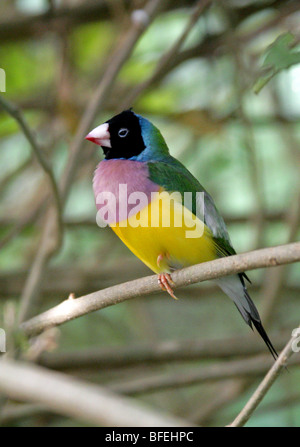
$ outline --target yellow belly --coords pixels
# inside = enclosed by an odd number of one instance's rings
[[[163,197],[158,195],[151,203],[136,214],[128,218],[128,220],[111,225],[112,229],[130,250],[152,270],[156,273],[169,273],[174,269],[212,260],[217,257],[210,231],[206,225],[178,202],[171,200],[168,193],[164,192]],[[157,261],[160,256],[160,262]]]

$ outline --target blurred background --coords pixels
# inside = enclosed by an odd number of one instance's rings
[[[0,326],[11,332],[19,318],[24,320],[63,301],[72,293],[77,297],[151,273],[110,230],[97,227],[92,183],[93,171],[102,157],[102,150],[83,140],[86,132],[125,108],[133,106],[136,112],[148,118],[161,130],[173,155],[182,161],[212,195],[227,224],[234,247],[239,252],[296,241],[299,237],[300,162],[300,2],[283,0],[173,1],[160,2],[137,0],[2,0],[0,8],[0,66],[6,73],[6,91],[0,95],[12,108],[0,108]],[[25,340],[8,339],[8,349],[21,350],[21,355],[51,370],[56,370],[108,388],[196,424],[215,426],[228,424],[243,406],[271,364],[271,359],[258,335],[249,330],[228,298],[211,281],[178,290],[178,303],[163,293],[134,299],[82,317],[63,325],[49,334],[36,353]],[[281,349],[299,323],[300,269],[295,265],[250,271],[252,285],[249,289],[277,349]],[[249,422],[248,426],[300,426],[300,369],[291,366],[292,374],[283,373]],[[0,420],[3,425],[24,426],[66,426],[89,425],[88,421],[75,420],[34,405],[1,400]],[[36,154],[41,154],[59,184],[62,221],[57,219],[51,186]],[[37,153],[20,127],[20,119],[32,133]],[[294,363],[300,365],[299,357],[295,355]]]

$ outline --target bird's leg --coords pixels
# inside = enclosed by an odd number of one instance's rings
[[[173,290],[171,286],[175,284],[172,279],[169,273],[163,273],[158,275],[158,283],[162,290],[168,292],[170,296],[176,300],[178,299],[174,294]]]
[[[177,300],[177,297],[175,296],[171,286],[175,284],[172,279],[169,273],[163,273],[158,275],[158,283],[161,288],[163,291],[167,291],[173,298]],[[162,253],[158,255],[157,259],[157,263],[158,267],[161,267],[161,263],[167,258],[167,259],[170,257],[169,254],[162,254]]]

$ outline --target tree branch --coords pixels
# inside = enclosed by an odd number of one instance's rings
[[[293,344],[297,336],[295,335],[291,337],[291,338],[284,349],[281,353],[276,361],[254,393],[249,400],[243,409],[229,427],[241,427],[245,425],[252,415],[255,410],[275,381],[283,369],[286,367],[288,359],[290,358],[293,353]]]
[[[127,10],[132,6],[132,0],[109,0],[109,2],[105,0],[86,0],[70,6],[66,5],[57,6],[54,10],[34,15],[24,15],[19,13],[11,14],[11,17],[0,20],[0,35],[1,43],[8,41],[15,41],[41,37],[45,34],[55,31],[64,30],[67,26],[72,27],[83,24],[104,20],[109,20],[111,17],[111,5],[109,3],[113,2],[116,6],[121,3],[124,3]],[[172,0],[168,9],[173,9],[191,6],[195,0]],[[247,14],[251,13],[251,9],[247,9]]]
[[[54,10],[45,12],[41,14],[29,15],[25,15],[15,12],[7,18],[4,17],[0,22],[0,38],[2,43],[10,41],[26,40],[27,39],[40,37],[47,33],[63,29],[67,26],[72,27],[86,23],[103,20],[107,20],[111,18],[111,6],[104,0],[87,0],[71,6],[57,6]],[[237,8],[233,3],[236,20],[235,27],[250,16],[264,9],[266,5],[256,2],[252,4],[238,4]],[[297,0],[292,0],[286,5],[286,0],[274,0],[269,3],[269,7],[278,10],[278,15],[284,15],[285,9],[287,9],[289,13],[294,11],[297,6]],[[172,0],[168,9],[173,9],[193,6],[195,0]],[[133,3],[128,0],[109,0],[117,6],[120,2],[124,3],[127,10]]]
[[[28,336],[36,335],[48,328],[59,325],[78,317],[97,310],[122,302],[132,298],[160,291],[156,275],[154,275],[121,284],[83,296],[79,298],[65,301],[51,309],[21,324],[21,327]],[[249,270],[265,267],[270,267],[300,261],[300,242],[290,244],[267,248],[229,257],[219,259],[185,268],[177,271],[172,275],[177,287],[180,287],[198,282]]]
[[[5,395],[13,399],[31,402],[44,405],[56,413],[65,415],[99,425],[106,426],[138,426],[142,427],[149,426],[185,426],[189,424],[184,420],[161,413],[155,408],[155,412],[147,407],[132,400],[119,396],[100,387],[67,376],[61,373],[47,371],[45,368],[39,367],[22,362],[5,359],[0,361],[0,391]]]
[[[228,359],[236,357],[257,355],[265,353],[265,347],[258,338],[252,338],[240,336],[222,339],[188,340],[180,341],[176,339],[154,343],[135,344],[127,346],[103,348],[95,348],[49,353],[44,352],[38,360],[38,363],[42,366],[60,371],[91,370],[96,370],[105,369],[107,371],[112,369],[127,368],[138,366],[153,366],[165,364],[213,359]],[[285,345],[287,337],[290,335],[290,331],[287,331],[279,336],[275,333],[272,337],[273,342],[277,349],[281,350]]]
[[[46,175],[49,181],[50,186],[52,190],[55,205],[56,209],[57,221],[57,226],[58,236],[61,240],[63,232],[62,205],[57,183],[52,169],[48,161],[45,157],[43,153],[42,149],[37,142],[34,135],[31,130],[21,112],[15,105],[0,96],[0,105],[12,118],[16,120],[24,134],[30,145],[39,163]]]
[[[163,75],[167,68],[178,53],[180,49],[194,27],[202,13],[211,2],[211,0],[199,0],[196,5],[193,12],[191,14],[183,31],[177,40],[173,44],[169,50],[164,53],[158,62],[152,74],[143,82],[137,85],[128,95],[122,103],[120,110],[123,110],[131,106],[141,93],[148,89],[151,85],[155,84]]]
[[[271,366],[272,360],[269,355],[268,356],[258,357],[240,360],[235,360],[217,363],[192,369],[181,368],[178,370],[155,374],[151,372],[146,375],[144,370],[139,376],[133,376],[133,372],[129,380],[116,381],[112,383],[107,383],[107,387],[114,392],[122,394],[131,395],[146,394],[164,390],[176,389],[183,388],[199,384],[221,381],[240,378],[256,378],[263,375],[267,369]],[[293,365],[299,366],[300,362],[300,357],[294,357]]]

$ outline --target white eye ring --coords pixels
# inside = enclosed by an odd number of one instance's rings
[[[121,128],[118,132],[118,136],[122,138],[126,137],[128,135],[129,131],[127,128]]]

